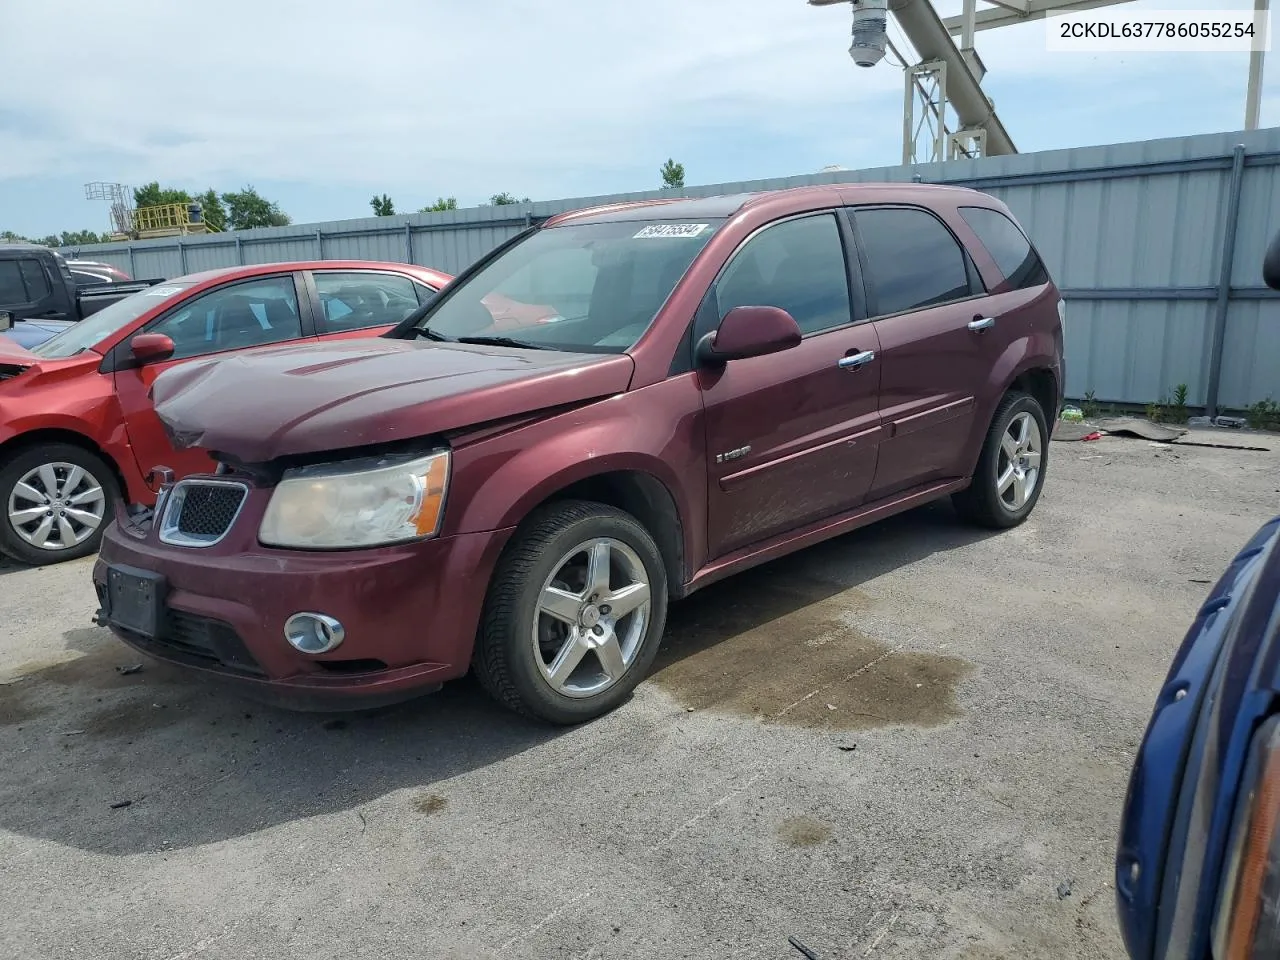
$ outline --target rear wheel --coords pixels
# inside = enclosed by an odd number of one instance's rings
[[[643,678],[654,660],[664,627],[667,604],[666,573],[657,547],[649,533],[630,515],[606,505],[582,501],[564,501],[550,505],[531,518],[507,550],[493,575],[472,666],[484,687],[503,704],[524,715],[559,724],[578,723],[604,714],[622,702]]]
[[[1008,528],[1022,523],[1034,508],[1042,489],[1047,463],[1049,433],[1042,408],[1034,396],[1018,391],[1011,391],[1002,400],[990,427],[970,487],[952,497],[957,511],[969,521],[992,528]]]
[[[45,565],[95,554],[119,493],[113,471],[103,459],[73,444],[47,443],[21,451],[0,468],[0,551],[12,558],[33,565]]]

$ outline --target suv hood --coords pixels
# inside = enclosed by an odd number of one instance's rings
[[[283,456],[338,450],[429,435],[566,404],[582,402],[626,391],[634,369],[630,356],[587,354],[376,338],[262,349],[183,364],[161,373],[151,390],[157,413],[178,448],[197,446],[233,456],[245,462],[264,462]]]

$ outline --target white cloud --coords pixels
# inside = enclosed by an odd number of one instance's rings
[[[0,55],[7,77],[30,77],[0,105],[0,179],[36,176],[231,185],[270,180],[335,185],[436,184],[475,200],[499,183],[542,196],[575,196],[575,171],[649,169],[705,130],[746,131],[766,138],[823,140],[821,163],[858,165],[863,142],[897,145],[902,73],[888,65],[859,71],[848,58],[850,7],[812,7],[800,0],[458,0],[116,0],[76,5],[75,17],[57,2],[6,2]],[[1047,54],[1043,22],[978,33],[977,46],[990,71],[987,83],[1016,142],[1053,120],[1025,110],[1015,115],[1005,101],[1039,85],[1049,91],[1078,84],[1086,99],[1106,90],[1109,115],[1215,85],[1244,97],[1243,58],[1134,56],[1115,58]],[[1131,10],[1196,7],[1194,0],[1137,0]],[[743,177],[801,171],[757,169],[746,156],[734,167]],[[47,36],[58,36],[57,68],[50,71]],[[959,0],[939,3],[943,16],[960,12]]]

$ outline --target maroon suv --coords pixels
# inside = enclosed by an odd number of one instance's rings
[[[943,496],[978,524],[1007,528],[1027,518],[1043,486],[1050,429],[1062,396],[1062,302],[1038,255],[1002,203],[975,191],[937,186],[855,184],[693,200],[613,205],[558,216],[497,248],[384,338],[274,348],[182,366],[156,380],[156,409],[176,444],[204,447],[220,462],[218,473],[165,484],[154,511],[120,511],[93,570],[104,623],[145,653],[240,682],[289,705],[339,708],[402,699],[474,670],[497,699],[523,713],[561,724],[584,720],[615,707],[647,673],[663,634],[668,602],[740,570]]]

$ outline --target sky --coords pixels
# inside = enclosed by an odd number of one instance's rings
[[[901,161],[903,82],[901,69],[887,61],[867,70],[849,58],[851,8],[845,4],[813,8],[803,0],[367,0],[110,0],[0,0],[0,229],[27,235],[109,227],[106,204],[85,199],[84,183],[98,180],[225,191],[251,184],[300,223],[370,216],[369,197],[389,193],[399,212],[411,212],[446,195],[469,207],[503,190],[536,201],[657,188],[661,164],[670,157],[684,163],[688,185],[811,173],[831,164],[854,168],[893,165]],[[1044,21],[977,33],[976,47],[988,69],[984,86],[1020,152],[1242,129],[1248,54],[1047,52]],[[1124,10],[1251,9],[1249,0],[1136,0]],[[1268,64],[1260,125],[1280,125],[1280,64]],[[935,0],[942,16],[960,13],[960,0]],[[895,23],[890,38],[909,51]]]

